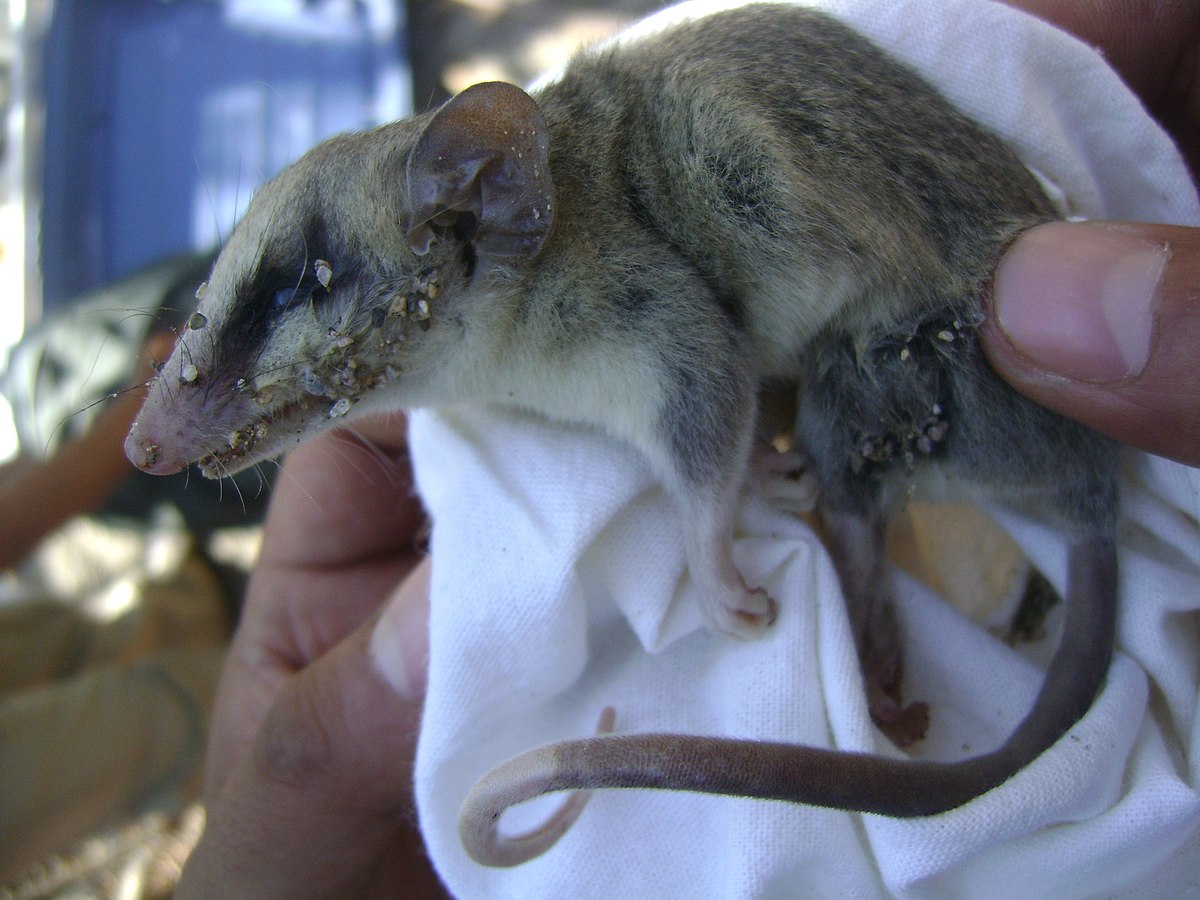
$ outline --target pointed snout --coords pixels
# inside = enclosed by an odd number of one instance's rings
[[[185,469],[195,458],[194,445],[200,429],[188,414],[190,406],[182,401],[184,396],[183,388],[168,389],[168,380],[173,378],[175,385],[180,383],[177,374],[178,362],[173,356],[154,381],[125,441],[124,448],[126,456],[135,467],[150,474],[169,475]]]
[[[135,467],[150,474],[161,475],[169,475],[180,471],[186,467],[189,461],[174,458],[169,449],[165,447],[161,439],[154,434],[153,429],[145,428],[140,420],[135,422],[125,442],[124,448],[126,456]]]

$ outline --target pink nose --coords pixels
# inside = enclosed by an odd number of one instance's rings
[[[174,459],[151,437],[146,435],[136,422],[125,442],[125,454],[132,464],[139,469],[151,474],[160,475],[169,475],[180,471],[188,464]]]

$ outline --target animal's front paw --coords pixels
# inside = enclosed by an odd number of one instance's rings
[[[734,591],[710,597],[705,610],[707,622],[711,631],[742,639],[757,638],[774,623],[777,615],[777,603],[763,588],[751,589],[743,587]]]

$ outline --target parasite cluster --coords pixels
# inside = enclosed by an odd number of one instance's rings
[[[234,391],[261,409],[261,415],[250,424],[226,434],[224,448],[211,453],[198,463],[203,471],[215,473],[248,455],[282,425],[300,434],[304,429],[302,424],[315,418],[338,419],[345,417],[365,394],[401,378],[401,369],[395,358],[398,345],[406,339],[413,324],[424,332],[432,326],[432,303],[442,292],[438,274],[432,267],[410,277],[404,287],[367,315],[344,313],[342,322],[327,329],[321,341],[303,348],[296,362],[254,376],[238,377],[234,382]],[[313,265],[313,274],[324,289],[331,293],[336,279],[333,263],[319,258]],[[181,385],[194,385],[203,375],[193,363],[184,365],[179,376]],[[197,311],[187,322],[188,331],[197,331],[207,327],[207,317]],[[207,291],[207,282],[197,290],[197,298],[203,298]]]

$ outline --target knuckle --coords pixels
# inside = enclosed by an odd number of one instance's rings
[[[253,751],[253,765],[262,779],[288,787],[309,787],[337,776],[336,742],[331,735],[331,724],[324,709],[311,694],[293,683],[283,688],[264,721]]]

